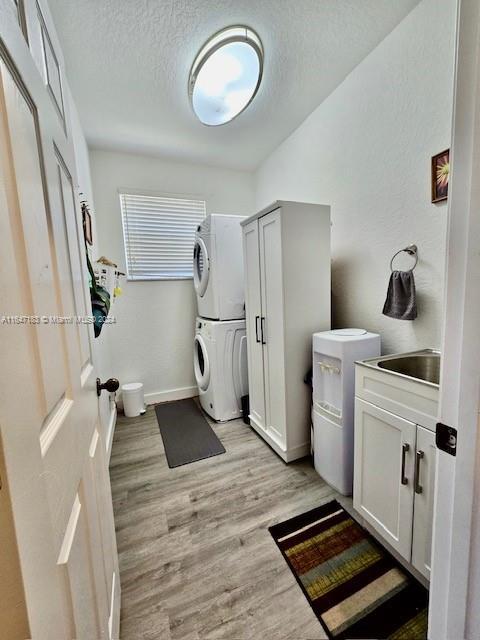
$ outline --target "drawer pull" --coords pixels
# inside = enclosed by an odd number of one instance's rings
[[[420,450],[416,451],[415,474],[415,492],[420,495],[423,491],[423,487],[420,483],[420,465],[421,461],[424,457],[424,452]]]
[[[408,485],[408,479],[405,475],[406,454],[410,450],[410,446],[407,442],[402,445],[402,454],[401,475],[401,484],[404,485]]]

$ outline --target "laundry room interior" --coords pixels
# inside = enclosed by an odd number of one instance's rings
[[[473,219],[475,150],[480,128],[474,126],[477,49],[474,45],[477,4],[472,0],[321,0],[161,0],[0,0],[0,197],[7,213],[1,250],[11,263],[0,328],[0,346],[17,371],[5,385],[0,418],[0,475],[7,477],[5,519],[11,551],[0,619],[9,639],[235,640],[405,639],[475,638],[480,621],[468,606],[480,592],[471,554],[477,532],[475,462],[479,379],[471,338],[478,305]],[[14,430],[14,397],[25,425],[37,421],[40,436]],[[461,563],[454,569],[454,542],[461,540]],[[50,585],[50,602],[41,597],[42,585]],[[466,438],[456,452],[462,423]]]

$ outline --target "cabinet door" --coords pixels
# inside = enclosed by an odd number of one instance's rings
[[[246,328],[247,334],[250,414],[250,419],[258,427],[265,429],[265,400],[264,377],[263,347],[261,337],[261,320],[262,316],[261,297],[261,289],[258,221],[255,220],[243,228],[243,241],[245,281]]]
[[[357,398],[355,402],[355,459],[354,482],[354,507],[397,552],[410,562],[412,539],[414,464],[416,425]]]
[[[414,511],[412,554],[412,565],[428,579],[430,579],[431,552],[434,494],[436,456],[435,433],[418,425],[417,430],[417,440],[415,454],[416,460]]]
[[[282,449],[286,449],[285,380],[284,345],[284,334],[282,257],[281,220],[281,210],[277,209],[259,219],[261,288],[262,292],[262,335],[264,346],[265,393],[266,411],[266,425],[270,436],[279,444]]]

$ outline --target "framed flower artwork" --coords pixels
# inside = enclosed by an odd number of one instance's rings
[[[432,196],[432,203],[437,203],[446,200],[448,196],[449,174],[450,170],[449,155],[450,150],[448,149],[432,157],[431,169],[432,173],[432,184],[431,188]]]

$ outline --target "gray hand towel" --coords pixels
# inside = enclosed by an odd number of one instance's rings
[[[387,295],[383,310],[383,314],[392,318],[407,320],[414,320],[417,316],[416,293],[413,271],[400,271],[396,270],[391,273],[388,288]]]

